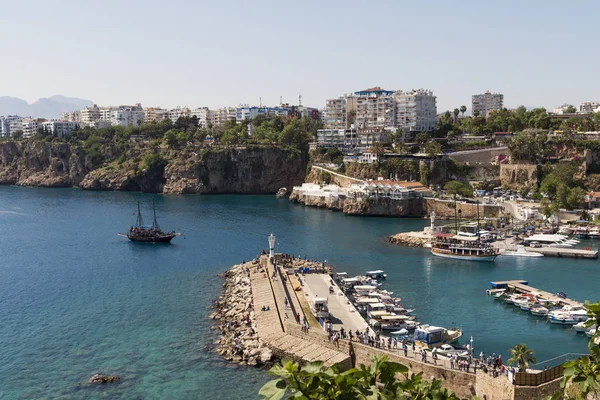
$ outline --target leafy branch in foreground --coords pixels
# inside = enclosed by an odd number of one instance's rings
[[[278,400],[284,398],[287,394],[287,399],[342,399],[346,400],[375,399],[411,399],[424,400],[428,399],[445,400],[459,400],[457,396],[449,390],[442,388],[440,380],[427,381],[422,378],[422,373],[416,374],[409,374],[408,368],[402,364],[389,361],[386,355],[382,357],[371,357],[372,364],[368,367],[363,364],[358,368],[354,368],[340,373],[336,367],[325,368],[322,362],[313,362],[301,366],[291,361],[285,361],[272,367],[269,373],[278,377],[264,385],[258,393],[265,399],[272,400]]]

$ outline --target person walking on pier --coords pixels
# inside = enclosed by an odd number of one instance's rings
[[[402,347],[404,352],[404,357],[407,357],[407,353],[408,347],[405,342]]]
[[[455,356],[453,355],[451,355],[449,359],[450,361],[450,368],[453,369],[454,369],[454,362]]]

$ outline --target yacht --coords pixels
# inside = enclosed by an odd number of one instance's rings
[[[527,257],[541,257],[545,256],[541,253],[531,251],[527,251],[523,245],[518,245],[518,246],[516,251],[512,251],[503,249],[500,250],[500,255],[503,256]]]
[[[588,235],[588,228],[585,226],[579,226],[575,228],[574,235],[579,238],[586,238]]]
[[[572,247],[580,242],[573,240],[569,240],[565,235],[551,234],[535,234],[526,238],[525,237],[525,242],[529,244],[535,242],[539,243],[544,246],[555,247]]]
[[[594,337],[595,336],[597,332],[597,328],[593,328],[586,331],[585,332],[586,335],[590,338]]]
[[[587,330],[594,329],[598,326],[594,324],[594,325],[590,327],[586,327],[585,325],[587,322],[587,320],[579,322],[573,326],[573,328],[576,332],[583,333],[587,331]]]
[[[549,312],[549,317],[556,316],[562,316],[567,315],[573,319],[577,322],[584,321],[588,319],[588,311],[584,307],[580,307],[565,305],[560,309]]]

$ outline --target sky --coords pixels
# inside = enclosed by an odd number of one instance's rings
[[[553,0],[459,1],[351,0],[255,1],[106,0],[93,2],[68,0],[4,0],[0,14],[0,96],[20,97],[30,102],[57,94],[90,99],[100,105],[111,105],[140,103],[144,106],[219,107],[238,104],[275,105],[282,101],[297,105],[299,93],[304,105],[323,108],[326,99],[374,86],[390,90],[431,89],[437,97],[439,112],[465,105],[470,109],[471,95],[488,91],[504,93],[505,107],[541,106],[551,109],[564,103],[577,104],[583,101],[600,101],[600,90],[597,18],[600,10],[600,2],[584,0],[573,3]]]

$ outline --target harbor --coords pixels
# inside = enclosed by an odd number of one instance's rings
[[[336,272],[328,264],[291,255],[274,252],[275,238],[272,234],[269,238],[269,250],[253,261],[244,263],[233,268],[240,277],[232,282],[248,282],[251,296],[242,300],[247,317],[241,331],[231,332],[223,329],[224,319],[219,322],[223,333],[220,344],[227,343],[233,351],[222,349],[217,351],[231,361],[249,365],[263,364],[270,353],[276,359],[290,359],[300,362],[323,361],[326,366],[336,366],[342,370],[370,362],[370,356],[380,354],[408,366],[412,373],[423,372],[432,377],[444,379],[444,385],[462,396],[483,395],[490,399],[506,399],[519,398],[519,390],[525,391],[531,399],[542,398],[542,388],[537,395],[535,387],[558,385],[562,370],[553,368],[551,372],[533,369],[521,373],[502,364],[499,357],[486,357],[474,347],[473,335],[478,332],[468,332],[461,346],[455,342],[464,334],[461,329],[448,329],[418,321],[416,317],[418,310],[406,308],[398,295],[385,289],[388,276],[383,270],[369,270],[358,276],[350,276],[345,272]],[[489,295],[507,297],[512,296],[515,303],[521,299],[576,311],[582,304],[561,294],[554,294],[529,286],[526,280],[490,281]],[[251,339],[252,347],[248,347],[243,338],[248,330],[257,336]],[[509,387],[500,395],[492,392],[498,384]],[[226,340],[228,335],[235,340]]]

